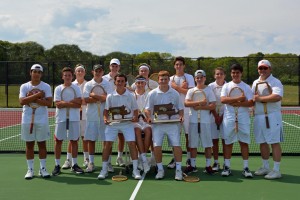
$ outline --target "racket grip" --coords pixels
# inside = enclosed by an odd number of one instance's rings
[[[200,122],[198,122],[198,133],[201,133],[201,129]]]
[[[80,120],[82,120],[82,109],[80,109]]]
[[[31,123],[30,126],[30,134],[32,134],[33,130],[33,123]]]
[[[268,116],[265,116],[266,124],[266,128],[270,129],[268,128],[270,128]]]
[[[69,119],[67,119],[66,122],[66,130],[69,130]]]
[[[239,132],[238,131],[238,121],[235,121],[235,133]]]
[[[220,130],[220,125],[217,124],[217,130]]]

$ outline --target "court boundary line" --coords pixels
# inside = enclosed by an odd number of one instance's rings
[[[294,127],[298,129],[300,129],[300,127],[297,126],[284,121],[281,121],[284,123],[290,126]]]
[[[145,171],[142,176],[141,180],[139,180],[131,196],[129,200],[134,200],[141,186],[146,175]]]

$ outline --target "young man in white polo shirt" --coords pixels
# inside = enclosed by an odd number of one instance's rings
[[[21,139],[26,142],[26,156],[28,169],[24,179],[32,179],[34,176],[34,149],[35,141],[37,141],[39,152],[40,166],[39,175],[45,178],[51,177],[50,176],[46,169],[46,156],[47,158],[46,142],[50,137],[50,132],[48,118],[48,111],[47,107],[50,107],[52,104],[52,94],[50,86],[46,83],[41,80],[43,72],[43,68],[40,64],[35,64],[31,67],[30,74],[31,79],[29,82],[22,84],[20,88],[19,101],[23,107],[21,127]],[[33,109],[28,105],[32,103],[37,103],[40,107],[36,108],[32,131],[30,134],[30,126],[32,118]],[[38,89],[41,91],[34,93],[30,91],[34,89]]]
[[[107,80],[109,82],[111,89],[110,91],[114,91],[115,89],[115,84],[114,77],[118,74],[121,67],[119,59],[115,58],[114,58],[112,59],[111,59],[109,67],[110,71],[109,73],[103,76],[103,78]],[[123,156],[124,145],[125,143],[124,137],[122,133],[119,133],[118,136],[118,154],[117,158],[116,163],[118,166],[125,166],[125,163],[122,156]],[[111,155],[109,156],[108,167],[108,172],[115,172],[111,163]]]
[[[102,169],[97,179],[105,179],[108,175],[108,162],[112,147],[113,143],[116,139],[119,132],[122,132],[127,143],[128,144],[133,165],[132,177],[137,180],[141,179],[140,171],[137,169],[138,165],[138,153],[136,147],[134,128],[134,124],[132,122],[138,122],[138,108],[137,103],[133,94],[128,90],[126,88],[127,77],[123,74],[119,74],[114,77],[116,87],[115,91],[107,96],[104,112],[104,123],[107,125],[105,129],[105,145],[102,156]],[[110,109],[114,107],[119,107],[124,106],[127,114],[123,115],[125,119],[131,119],[131,121],[125,121],[118,123],[114,123],[110,124],[111,120],[109,115],[114,116],[115,119],[122,119],[120,114],[113,115],[113,113],[110,113]]]
[[[188,90],[189,89],[195,87],[195,83],[194,78],[192,75],[185,73],[185,60],[183,57],[179,56],[175,58],[174,63],[174,67],[176,71],[176,74],[170,77],[170,83],[169,81],[170,86],[178,92],[180,96],[180,98],[183,104],[184,104],[186,95]],[[190,160],[189,139],[188,137],[189,133],[189,108],[185,107],[184,110],[184,117],[183,130],[185,135],[186,141],[187,160],[186,163],[187,166],[190,165]],[[175,168],[175,163],[173,158],[169,164],[168,163],[168,168]]]
[[[243,82],[242,79],[243,67],[238,64],[233,64],[230,68],[231,76],[233,80],[227,83],[222,87],[221,96],[221,101],[225,106],[223,124],[224,129],[225,149],[224,155],[225,163],[224,168],[221,174],[223,176],[228,176],[231,174],[230,165],[230,161],[232,153],[233,143],[238,141],[240,146],[243,160],[243,168],[242,175],[247,178],[252,178],[253,176],[249,168],[248,163],[249,153],[250,135],[250,122],[249,107],[253,107],[253,95],[250,86]],[[242,88],[244,95],[237,97],[230,97],[229,95],[232,88],[237,87]],[[235,126],[235,114],[234,107],[238,107],[238,129],[236,133]]]
[[[60,161],[62,144],[65,139],[71,141],[72,149],[71,147],[72,157],[72,168],[71,166],[72,171],[78,174],[84,173],[84,171],[79,167],[77,163],[78,149],[78,140],[80,136],[80,109],[82,101],[82,97],[80,89],[76,84],[72,84],[73,75],[73,71],[70,67],[66,67],[62,69],[62,78],[64,83],[56,87],[54,93],[54,101],[56,105],[56,110],[55,143],[55,167],[51,174],[55,176],[61,174],[60,165]],[[75,91],[75,98],[70,101],[64,101],[61,95],[62,91],[65,87],[72,87]],[[66,123],[66,116],[67,108],[69,108],[69,133],[67,136]]]
[[[94,162],[95,148],[95,141],[99,140],[104,142],[104,131],[106,126],[103,120],[103,112],[105,105],[106,98],[108,93],[111,93],[109,83],[108,81],[102,78],[104,71],[103,66],[99,64],[95,64],[93,67],[92,75],[93,73],[93,79],[86,84],[83,95],[85,100],[87,103],[87,124],[85,132],[85,138],[88,142],[89,156],[89,163],[87,167],[86,172],[93,172],[95,168]],[[99,95],[93,93],[92,88],[99,85],[103,88],[106,93]],[[98,108],[97,104],[100,100],[100,119],[99,117]]]
[[[172,115],[170,119],[177,119],[181,122],[168,123],[158,123],[152,124],[152,136],[154,148],[155,157],[157,165],[158,170],[155,179],[164,179],[164,171],[162,161],[162,146],[165,133],[168,138],[169,144],[173,149],[175,160],[176,166],[175,176],[175,180],[182,180],[182,172],[181,168],[182,156],[182,152],[180,140],[180,132],[181,124],[184,120],[184,107],[183,103],[180,98],[178,92],[169,86],[170,77],[169,72],[165,71],[160,71],[158,75],[158,79],[159,87],[151,91],[148,95],[146,102],[145,111],[147,122],[151,124],[154,119],[154,106],[162,104],[172,104],[175,111],[178,111],[178,114]],[[156,116],[160,120],[168,120],[170,116],[163,114]]]
[[[267,60],[261,60],[258,64],[258,68],[259,78],[255,80],[252,86],[252,91],[254,95],[255,107],[254,128],[254,132],[256,143],[260,144],[260,148],[262,160],[262,167],[257,170],[254,174],[262,176],[263,174],[266,179],[274,179],[281,178],[280,168],[281,154],[281,148],[280,143],[283,142],[283,129],[281,109],[281,102],[283,95],[283,86],[281,82],[271,74],[272,70],[271,63]],[[255,88],[257,83],[266,81],[272,89],[272,93],[267,96],[260,96],[256,93]],[[263,105],[263,103],[266,103],[267,108],[270,127],[268,129],[266,126],[265,115]],[[269,164],[270,150],[269,144],[271,145],[274,164],[273,170],[270,170]]]
[[[185,106],[189,107],[191,115],[189,121],[189,146],[191,153],[191,164],[187,166],[184,172],[187,174],[193,172],[197,172],[196,164],[197,148],[201,146],[204,148],[205,156],[206,160],[206,164],[204,172],[211,175],[215,173],[214,172],[211,166],[212,146],[213,146],[211,134],[211,119],[210,112],[215,109],[215,103],[216,99],[214,94],[211,88],[205,85],[206,77],[206,73],[202,70],[197,70],[195,73],[195,77],[196,87],[189,89],[186,96],[185,101]],[[193,93],[199,90],[203,91],[205,94],[205,99],[202,101],[197,101],[193,100]],[[200,130],[198,130],[198,114],[200,114]]]

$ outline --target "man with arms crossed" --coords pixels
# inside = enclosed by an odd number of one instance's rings
[[[46,142],[50,137],[50,132],[48,118],[48,112],[47,107],[52,105],[52,95],[50,86],[46,83],[41,80],[43,72],[43,67],[38,64],[34,64],[31,68],[30,72],[31,80],[29,82],[22,84],[20,88],[19,101],[23,108],[22,116],[21,133],[21,139],[26,142],[26,155],[28,170],[25,176],[25,179],[32,179],[34,175],[34,148],[35,142],[36,140],[38,145],[39,151],[40,167],[39,174],[40,176],[46,178],[50,177],[50,175],[46,169],[46,156],[47,158]],[[33,126],[32,133],[30,133],[30,127],[32,116],[32,108],[27,105],[31,103],[36,103],[40,105],[35,112],[34,122]],[[29,92],[35,88],[40,90],[40,92],[34,93]]]
[[[259,78],[255,80],[252,86],[252,91],[254,95],[255,107],[254,128],[254,132],[256,143],[260,144],[260,149],[262,160],[262,167],[257,170],[254,174],[262,176],[263,174],[266,179],[274,179],[281,178],[280,168],[281,154],[281,149],[280,142],[283,142],[283,130],[281,110],[281,100],[283,96],[283,86],[281,82],[271,74],[272,70],[271,63],[267,60],[261,60],[258,64],[258,68]],[[259,96],[255,91],[256,84],[263,81],[267,82],[270,86],[272,90],[271,94],[267,96]],[[264,112],[263,103],[266,103],[267,108],[270,127],[266,128],[265,114]],[[270,149],[269,145],[271,145],[274,164],[273,170],[270,170],[269,163]]]

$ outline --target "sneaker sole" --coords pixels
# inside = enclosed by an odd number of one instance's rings
[[[57,175],[61,174],[61,172],[57,173],[54,173],[56,174],[52,173],[53,176],[59,176]]]
[[[30,180],[34,178],[32,177],[25,177],[26,180]]]
[[[70,169],[72,167],[67,167],[65,166],[64,168],[64,166],[60,169]]]

